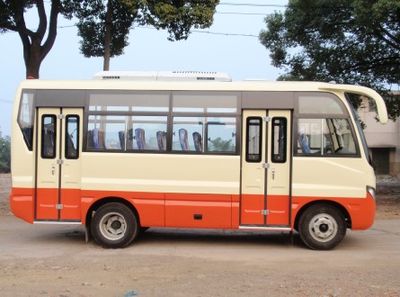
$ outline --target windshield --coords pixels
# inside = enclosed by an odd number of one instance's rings
[[[372,163],[372,158],[370,154],[369,155],[369,150],[366,139],[364,133],[364,132],[361,126],[361,121],[358,114],[352,104],[347,94],[346,93],[346,97],[351,110],[351,112],[355,120],[356,126],[361,139],[362,144],[364,153],[366,158],[369,162],[371,165]]]

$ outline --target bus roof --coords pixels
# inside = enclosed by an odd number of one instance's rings
[[[351,85],[346,85],[320,82],[266,81],[206,81],[202,80],[198,81],[166,81],[124,80],[116,80],[110,79],[104,80],[96,79],[94,80],[26,80],[21,82],[20,89],[80,89],[97,90],[95,89],[108,90],[138,90],[147,91],[151,90],[158,91],[193,91],[197,90],[202,91],[277,91],[306,91],[310,92],[317,91],[322,91],[334,93],[353,93],[366,96],[372,99],[375,103],[377,107],[378,116],[380,123],[386,123],[388,120],[386,106],[383,99],[378,93],[371,89],[366,87]]]

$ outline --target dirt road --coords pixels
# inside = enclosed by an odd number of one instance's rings
[[[304,248],[296,236],[293,245],[287,236],[277,233],[267,235],[258,233],[237,233],[218,231],[189,231],[150,229],[133,245],[123,250],[104,250],[93,243],[85,244],[83,228],[76,226],[30,225],[9,215],[6,199],[9,189],[9,177],[0,175],[0,296],[54,296],[58,297],[75,296],[114,296],[118,297],[145,296],[306,296],[391,296],[400,296],[400,212],[398,192],[389,187],[378,203],[378,218],[372,229],[362,232],[349,232],[344,241],[334,251],[312,251]]]
[[[10,216],[1,216],[0,221],[0,296],[135,296],[229,296],[400,296],[400,220],[378,220],[371,230],[363,232],[350,232],[344,241],[336,250],[325,252],[311,251],[303,247],[296,237],[294,246],[287,237],[279,234],[269,235],[222,232],[149,230],[137,243],[123,250],[105,250],[91,243],[85,245],[83,230],[79,227],[29,225]]]

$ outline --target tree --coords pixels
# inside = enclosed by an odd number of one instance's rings
[[[219,0],[178,0],[180,1],[164,0],[159,1],[153,0],[109,0],[105,1],[99,0],[74,0],[72,9],[75,15],[78,19],[78,33],[81,38],[81,51],[85,57],[104,57],[103,70],[109,70],[110,58],[122,54],[124,49],[128,44],[128,35],[133,24],[142,25],[150,25],[158,29],[167,29],[170,34],[168,39],[172,41],[175,40],[187,39],[190,33],[190,28],[204,28],[209,27],[212,23],[216,5],[218,4]]]
[[[260,41],[268,49],[274,66],[284,69],[286,73],[278,78],[281,80],[306,80],[335,81],[339,83],[359,84],[368,86],[384,93],[388,91],[394,83],[398,85],[400,81],[400,1],[396,0],[290,0],[284,13],[276,13],[266,18],[267,29],[260,33]],[[399,100],[388,97],[387,103],[390,116],[394,118],[399,115]]]
[[[10,138],[9,136],[3,137],[2,136],[0,132],[0,173],[6,173],[10,172],[11,164],[10,141],[11,143]]]
[[[57,35],[57,19],[60,12],[67,17],[71,17],[70,11],[64,8],[59,0],[51,0],[51,4],[49,20],[47,20],[47,16],[43,0],[0,0],[0,34],[9,31],[13,31],[18,33],[22,42],[23,48],[23,54],[26,70],[26,78],[39,78],[39,72],[41,64],[53,46]],[[25,11],[36,7],[39,19],[36,31],[27,28],[24,17]]]

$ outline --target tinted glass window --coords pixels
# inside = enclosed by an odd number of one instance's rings
[[[236,95],[222,94],[200,94],[178,93],[173,93],[173,112],[183,112],[206,113],[237,113],[238,98]]]
[[[169,94],[167,93],[163,94],[159,93],[143,93],[121,94],[103,93],[105,94],[91,94],[89,101],[89,111],[118,111],[145,112],[149,111],[156,112],[167,112],[169,109]]]
[[[75,115],[67,115],[66,118],[66,125],[65,130],[66,128],[65,138],[66,136],[65,143],[65,158],[68,159],[77,159],[79,156],[79,116]]]
[[[24,140],[29,150],[32,150],[33,132],[33,126],[34,110],[33,106],[34,102],[34,96],[32,93],[24,92],[22,96],[19,109],[18,122],[20,128],[24,138]]]
[[[272,153],[271,158],[272,162],[278,163],[282,163],[286,162],[287,140],[287,119],[282,117],[277,117],[272,119]]]
[[[320,114],[327,115],[332,114],[334,115],[345,114],[342,103],[339,100],[339,99],[333,96],[305,96],[299,96],[298,102],[299,106],[299,114]]]
[[[41,127],[42,125],[41,138],[41,157],[47,159],[55,158],[56,154],[56,116],[54,115],[44,115],[42,116],[42,120]]]
[[[246,162],[260,162],[262,158],[261,149],[261,145],[262,141],[261,137],[262,133],[262,119],[259,117],[249,117],[247,119],[246,130],[247,128],[246,139]]]

